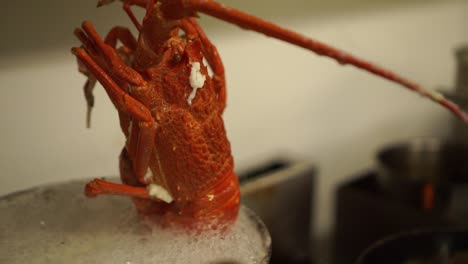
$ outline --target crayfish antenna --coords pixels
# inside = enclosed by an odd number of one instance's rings
[[[397,74],[343,51],[290,30],[286,29],[267,21],[234,9],[226,7],[212,0],[161,0],[169,7],[168,12],[181,15],[187,14],[191,12],[201,12],[238,26],[245,29],[252,30],[306,49],[319,55],[332,58],[341,64],[349,64],[395,83],[397,83],[441,105],[453,113],[464,122],[468,124],[468,114],[461,109],[458,105],[436,92],[425,89],[417,84],[402,77]]]
[[[423,96],[427,97],[435,102],[436,102],[443,106],[456,115],[459,119],[468,124],[468,113],[467,113],[458,105],[452,101],[443,96],[441,93],[434,91],[429,90],[425,90],[421,88],[421,90],[419,93]]]

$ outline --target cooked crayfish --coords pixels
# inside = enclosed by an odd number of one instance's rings
[[[427,91],[387,70],[378,67],[349,54],[242,12],[221,5],[211,0],[122,0],[124,9],[140,33],[136,39],[128,28],[114,26],[104,40],[100,37],[90,22],[84,22],[81,28],[75,30],[75,34],[82,43],[81,47],[71,49],[79,60],[80,71],[88,77],[84,89],[88,104],[88,116],[93,103],[92,91],[96,81],[100,82],[118,111],[121,128],[127,140],[120,156],[120,174],[123,185],[98,179],[86,184],[86,194],[91,197],[101,194],[110,194],[131,196],[140,214],[152,216],[164,225],[205,226],[215,220],[215,226],[231,223],[236,219],[240,198],[237,178],[233,171],[233,159],[221,115],[226,105],[226,90],[223,64],[217,51],[195,20],[198,11],[254,31],[297,45],[321,55],[333,58],[342,64],[350,64],[402,85],[445,106],[463,120],[468,122],[468,116],[455,105],[437,93]],[[146,8],[146,13],[141,24],[130,9],[134,5]],[[100,0],[100,6],[114,0]],[[121,42],[122,46],[117,47],[117,41]],[[213,71],[210,75],[208,67]]]

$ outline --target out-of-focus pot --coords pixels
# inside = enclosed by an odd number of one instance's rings
[[[312,222],[313,200],[313,186],[316,169],[311,163],[289,158],[273,158],[264,162],[260,162],[239,173],[241,184],[242,201],[259,215],[267,227],[272,238],[272,254],[270,263],[288,263],[295,264],[312,262]]]
[[[463,264],[468,263],[468,231],[464,229],[426,229],[424,230],[414,230],[389,236],[378,241],[371,245],[357,260],[356,264]]]
[[[377,155],[378,161],[378,165],[377,179],[382,189],[396,199],[408,203],[417,208],[423,207],[424,188],[429,184],[433,185],[434,191],[433,211],[443,213],[448,207],[454,185],[464,186],[468,184],[468,144],[455,141],[446,141],[433,138],[423,138],[414,140],[409,142],[391,145],[381,150]]]

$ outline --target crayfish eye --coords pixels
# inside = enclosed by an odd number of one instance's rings
[[[181,62],[182,58],[181,54],[177,52],[175,54],[174,52],[172,59],[173,63],[177,63],[176,64]]]

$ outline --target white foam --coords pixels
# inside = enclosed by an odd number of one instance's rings
[[[84,181],[37,189],[33,191],[0,199],[0,263],[105,263],[130,263],[134,264],[161,263],[267,263],[270,246],[269,237],[264,228],[252,215],[248,209],[242,207],[238,220],[229,233],[221,236],[218,232],[199,235],[183,235],[170,230],[155,227],[151,228],[139,221],[133,205],[127,197],[104,196],[93,199],[85,198],[82,192]],[[42,225],[41,221],[47,224]]]
[[[189,79],[190,84],[193,90],[190,94],[187,99],[188,104],[191,105],[194,98],[198,89],[202,88],[206,80],[206,76],[201,73],[201,66],[200,62],[191,62],[191,71]]]
[[[169,192],[161,186],[160,186],[156,184],[149,184],[147,187],[148,192],[151,197],[154,197],[163,201],[167,203],[171,203],[173,200],[173,198]]]

